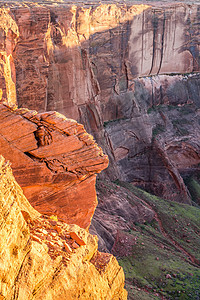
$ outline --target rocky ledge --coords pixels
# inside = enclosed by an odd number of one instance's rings
[[[69,225],[63,222],[57,220],[55,216],[51,216],[41,215],[33,209],[23,194],[22,190],[15,180],[9,163],[1,156],[0,159],[0,266],[0,300],[21,299],[60,299],[127,299],[127,294],[123,287],[124,285],[124,274],[122,268],[118,265],[117,261],[112,255],[104,253],[99,253],[97,249],[97,238],[93,236],[83,229],[76,225]]]
[[[12,109],[4,105],[0,105],[0,120],[1,124],[0,133],[0,152],[5,158],[11,160],[13,171],[17,181],[23,189],[25,195],[33,206],[41,213],[57,215],[60,219],[71,224],[76,224],[84,228],[89,227],[91,219],[97,204],[95,185],[96,179],[96,174],[107,167],[108,163],[108,158],[97,145],[91,135],[87,134],[82,125],[55,112],[51,112],[38,114],[36,111],[30,111],[26,109]]]

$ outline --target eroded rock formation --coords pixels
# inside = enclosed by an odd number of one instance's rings
[[[55,112],[51,112],[38,114],[36,111],[30,111],[26,109],[12,109],[1,104],[0,109],[0,150],[1,154],[11,161],[14,174],[18,183],[21,185],[26,196],[30,202],[38,211],[48,214],[55,214],[61,219],[71,224],[75,223],[84,228],[88,228],[97,203],[95,186],[96,174],[108,166],[108,159],[94,141],[92,136],[86,133],[82,125],[73,120],[65,118],[64,116]]]
[[[111,252],[117,255],[119,254],[116,250],[119,244],[119,237],[121,232],[129,232],[134,229],[136,223],[141,223],[150,222],[154,219],[155,215],[151,208],[147,207],[145,203],[143,203],[141,199],[134,195],[124,188],[118,185],[114,184],[109,181],[105,181],[97,180],[97,186],[96,184],[98,199],[98,205],[95,211],[90,228],[90,232],[98,235],[99,241],[99,247],[101,251],[106,252]],[[128,246],[124,237],[123,246],[123,252],[128,254],[131,248],[128,250]],[[133,237],[131,243],[135,241]]]
[[[95,299],[103,298],[114,299],[126,298],[125,291],[111,286],[109,264],[113,259],[110,255],[97,253],[94,239],[76,226],[63,225],[61,219],[88,228],[96,206],[95,175],[107,166],[108,161],[89,135],[74,121],[65,118],[55,112],[45,113],[45,111],[57,111],[84,124],[88,132],[92,133],[95,138],[109,157],[110,165],[102,177],[113,180],[118,179],[132,183],[164,198],[191,204],[191,198],[183,179],[194,174],[198,180],[200,158],[199,129],[199,79],[199,4],[175,3],[139,5],[130,5],[131,2],[114,4],[80,3],[73,5],[69,3],[49,0],[48,2],[0,2],[0,101],[12,105],[37,109],[38,113],[24,109],[13,109],[1,105],[0,150],[11,161],[16,178],[34,207],[44,213],[58,215],[60,222],[54,221],[48,217],[38,215],[26,204],[22,214],[17,212],[20,221],[30,232],[31,241],[26,247],[33,246],[28,254],[25,245],[21,254],[17,247],[10,247],[12,255],[16,255],[16,266],[22,266],[22,273],[14,273],[10,285],[15,279],[14,297],[34,297],[40,299],[53,299],[66,296],[66,274],[63,269],[67,263],[74,271],[78,265],[81,269],[74,274],[69,270],[69,275],[77,278],[90,288],[89,292],[81,287],[81,291],[70,281],[71,288],[67,293],[73,298],[80,296],[89,299],[94,291],[92,281],[86,283],[81,272],[92,268],[91,279],[99,271],[111,289],[106,291],[100,286],[94,289],[103,291]],[[128,193],[121,187],[117,188],[105,180],[98,185],[100,205],[95,213],[91,230],[99,235],[101,248],[123,254],[130,251],[135,241],[126,231],[134,230],[134,222],[148,222],[155,218],[155,212],[140,199]],[[44,279],[39,277],[35,286],[34,267],[43,263],[42,253],[46,261],[43,268],[49,275]],[[3,295],[9,295],[7,277],[3,275],[2,282]],[[29,275],[26,289],[23,285],[25,273]],[[17,265],[18,259],[27,253],[24,262]],[[58,284],[60,293],[54,292],[53,284]],[[10,264],[4,268],[10,270]],[[57,276],[58,282],[53,282]],[[80,263],[83,259],[84,267]],[[116,270],[121,271],[117,265]],[[102,279],[98,277],[100,284]]]
[[[112,255],[104,253],[97,252],[97,238],[93,236],[83,229],[76,225],[69,225],[52,217],[41,215],[33,209],[23,194],[22,190],[16,182],[12,174],[10,165],[0,155],[0,267],[0,299],[4,299],[8,300],[13,299],[49,299],[117,299],[127,299],[127,294],[123,287],[124,285],[124,275],[122,269]]]
[[[17,83],[17,101],[19,105],[39,110],[55,110],[75,119],[84,118],[84,109],[92,109],[92,103],[96,104],[100,101],[104,113],[101,117],[104,121],[112,119],[114,111],[107,110],[109,103],[117,107],[118,96],[124,92],[130,92],[133,78],[158,74],[185,73],[199,71],[198,16],[199,9],[198,5],[176,4],[163,6],[118,4],[84,5],[61,5],[56,7],[51,3],[43,5],[39,1],[39,6],[31,4],[26,7],[19,3],[12,5],[6,9],[2,8],[1,15],[2,49],[13,64],[2,68],[1,74],[4,79],[4,97],[10,93],[6,89],[6,77],[9,73]],[[89,119],[91,112],[87,110]]]
[[[0,64],[1,68],[0,73],[0,100],[6,99],[7,103],[11,105],[12,104],[16,104],[16,77],[15,66],[13,56],[13,52],[16,45],[17,39],[19,36],[18,26],[10,13],[10,8],[0,8],[0,30],[1,34],[0,43]]]
[[[16,103],[20,106],[41,111],[55,110],[84,124],[87,131],[91,133],[109,156],[110,165],[104,176],[114,179],[119,178],[140,186],[157,195],[173,200],[190,203],[188,192],[183,182],[182,175],[198,168],[199,158],[199,145],[194,136],[199,130],[198,114],[199,100],[199,4],[177,3],[134,5],[128,3],[108,4],[83,3],[75,5],[63,2],[57,5],[51,1],[45,4],[39,1],[38,4],[28,3],[24,5],[18,2],[6,5],[2,4],[0,23],[1,37],[1,98],[9,103]],[[185,130],[180,129],[181,124],[172,124],[178,119],[184,119],[180,110],[181,106],[187,110],[194,110],[190,115],[192,124],[184,124]],[[178,148],[182,152],[181,157],[187,158],[187,167],[180,167],[180,155],[176,154]],[[160,105],[168,106],[167,113],[160,110]],[[175,108],[170,111],[170,104]]]

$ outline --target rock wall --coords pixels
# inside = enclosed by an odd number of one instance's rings
[[[7,103],[11,105],[16,104],[17,100],[16,99],[16,74],[15,65],[14,61],[13,54],[19,35],[18,25],[16,23],[13,16],[10,12],[10,8],[6,8],[2,7],[4,8],[0,8],[0,63],[0,100],[5,100],[6,98]]]
[[[19,3],[15,5],[10,5],[10,9],[2,9],[1,14],[2,49],[14,64],[10,65],[11,75],[17,83],[17,104],[41,111],[48,110],[55,110],[75,119],[87,122],[90,129],[94,131],[91,122],[93,117],[98,128],[99,124],[98,119],[108,120],[116,118],[117,101],[119,97],[130,92],[133,79],[137,77],[159,74],[186,73],[199,71],[199,30],[198,26],[199,14],[199,5],[191,6],[187,4],[171,4],[166,6],[106,4],[90,6],[86,4],[82,6],[68,5],[35,5],[31,4],[25,7]],[[2,68],[2,79],[8,73]],[[3,95],[5,97],[10,93],[5,91]],[[98,103],[102,109],[98,112]],[[118,108],[118,117],[120,117],[120,108]]]
[[[199,74],[183,75],[170,76],[162,75],[137,79],[134,82],[134,87],[133,100],[128,102],[126,106],[122,104],[124,111],[123,118],[104,123],[105,135],[111,149],[109,157],[110,161],[110,168],[113,164],[116,170],[116,164],[119,171],[117,176],[122,180],[126,180],[146,189],[155,194],[171,200],[189,202],[188,193],[182,178],[185,174],[199,171],[200,154],[199,135],[199,79]],[[115,176],[107,169],[108,176],[115,179]]]
[[[184,134],[171,122],[178,118],[183,119],[179,109],[183,105],[187,111],[188,105],[193,106],[193,111],[190,115],[198,132],[199,124],[197,119],[199,103],[199,73],[200,69],[199,54],[199,4],[176,3],[137,5],[131,5],[127,3],[109,4],[92,4],[86,3],[74,5],[67,3],[56,5],[50,1],[47,5],[40,2],[36,5],[30,3],[25,6],[19,3],[11,4],[1,13],[2,51],[10,55],[9,72],[5,72],[5,63],[1,62],[2,99],[8,102],[16,102],[21,107],[26,107],[40,111],[55,110],[84,124],[87,131],[91,133],[109,157],[110,165],[104,175],[112,179],[120,178],[142,187],[155,194],[170,199],[190,203],[189,195],[181,177],[183,173],[176,153],[177,149],[182,149],[186,139],[187,149],[193,148],[193,153],[196,152],[195,169],[199,161],[199,143],[194,137],[192,126],[186,126]],[[12,74],[12,79],[16,84],[17,98],[11,97],[5,84],[8,80],[5,74]],[[173,106],[174,110],[166,114],[158,110],[157,115],[149,113],[150,109],[160,105]],[[194,162],[192,151],[184,151],[188,159]],[[176,147],[170,147],[172,136],[176,141]],[[172,119],[167,124],[165,119]],[[191,163],[186,168],[191,170]],[[164,134],[165,128],[169,135]]]
[[[43,113],[39,114],[35,111],[30,111],[27,109],[12,109],[4,105],[0,105],[0,119],[1,123],[0,132],[0,153],[10,160],[12,164],[14,174],[18,183],[19,183],[30,202],[36,209],[42,213],[58,215],[59,218],[71,224],[75,223],[84,228],[89,227],[97,203],[95,186],[96,178],[96,174],[108,166],[108,159],[94,141],[92,136],[86,133],[82,125],[73,120],[65,118],[64,116],[55,112]]]
[[[127,299],[127,293],[124,289],[124,274],[113,255],[97,252],[97,238],[76,225],[69,225],[63,222],[56,220],[55,216],[49,217],[45,215],[41,215],[33,209],[23,194],[21,189],[14,179],[9,163],[5,162],[4,158],[0,155],[0,267],[0,299],[4,299],[8,300],[15,299],[49,299],[123,299]]]

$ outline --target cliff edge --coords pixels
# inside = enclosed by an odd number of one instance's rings
[[[96,174],[108,166],[108,158],[97,145],[91,135],[87,134],[82,125],[55,112],[51,112],[38,114],[36,111],[30,111],[26,109],[12,109],[4,105],[0,105],[0,119],[1,123],[0,134],[0,152],[7,159],[11,161],[14,174],[29,201],[39,212],[49,214],[56,214],[59,218],[71,224],[76,224],[84,228],[89,227],[97,202],[95,186],[96,178]]]
[[[122,268],[118,265],[117,261],[112,255],[104,253],[97,252],[97,238],[93,236],[83,229],[76,225],[69,225],[63,222],[56,220],[55,216],[50,217],[40,214],[33,209],[23,194],[22,190],[16,182],[12,173],[10,164],[0,155],[0,265],[0,300],[4,299],[8,300],[13,299],[49,299],[98,299],[127,299],[127,293],[124,289],[124,274]]]
[[[115,3],[101,2],[80,2],[76,1],[76,5],[66,1],[33,1],[0,2],[0,99],[10,105],[14,104],[41,112],[54,110],[83,124],[88,132],[92,134],[109,158],[109,166],[102,176],[113,180],[117,179],[132,183],[155,195],[180,202],[191,203],[191,197],[184,182],[187,177],[196,177],[199,161],[199,86],[200,79],[199,42],[199,4],[165,2],[165,3],[147,1],[142,4],[126,1]]]

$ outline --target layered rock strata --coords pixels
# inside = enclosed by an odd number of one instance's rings
[[[138,77],[160,74],[185,73],[199,71],[199,63],[198,59],[199,49],[198,31],[199,5],[191,6],[187,4],[173,4],[162,6],[145,5],[113,4],[90,5],[86,3],[75,5],[64,4],[56,6],[50,1],[48,5],[38,1],[38,5],[29,4],[25,6],[19,2],[15,4],[5,5],[9,8],[2,8],[0,21],[1,31],[1,48],[7,57],[1,61],[2,68],[1,72],[3,91],[3,97],[7,98],[9,94],[6,76],[10,75],[17,84],[17,101],[20,106],[24,106],[41,111],[46,110],[55,110],[75,119],[84,118],[84,110],[86,110],[89,118],[94,110],[93,106],[99,102],[103,113],[102,117],[104,121],[112,119],[113,111],[107,110],[108,105],[112,103],[116,108],[118,96],[131,90],[132,80]],[[6,68],[3,61],[9,60]]]
[[[76,225],[69,225],[61,221],[57,221],[55,216],[48,217],[40,214],[33,209],[23,194],[22,190],[16,182],[12,174],[10,165],[0,155],[0,267],[0,299],[4,299],[8,300],[15,299],[60,299],[127,299],[127,294],[123,287],[124,285],[124,275],[122,269],[112,255],[104,253],[97,252],[97,238],[93,236],[83,229]]]
[[[131,5],[125,2],[116,4],[78,3],[74,5],[64,2],[55,5],[54,1],[40,2],[35,4],[28,2],[2,3],[0,23],[2,56],[1,65],[1,98],[9,103],[15,102],[20,106],[41,111],[55,110],[82,123],[95,138],[109,156],[110,165],[104,176],[114,179],[121,178],[167,199],[190,203],[190,196],[181,176],[198,168],[199,158],[199,145],[192,128],[199,128],[198,116],[199,100],[199,5],[187,3],[148,3],[148,5]],[[180,110],[180,106],[190,111],[191,105],[194,112],[190,114],[192,126],[184,124],[184,130],[177,128],[176,119],[184,119]],[[181,157],[187,158],[188,163],[186,168],[180,168],[180,157],[177,153],[177,149],[181,149]],[[161,104],[174,110],[167,109],[167,113],[158,109]],[[151,108],[157,112],[148,114]]]
[[[4,105],[0,105],[0,153],[11,161],[14,174],[18,183],[21,185],[24,192],[30,202],[38,211],[48,214],[55,214],[61,219],[69,223],[74,223],[84,228],[88,228],[97,203],[95,186],[96,174],[108,166],[108,159],[94,141],[91,135],[87,134],[82,125],[73,120],[65,118],[64,116],[55,112],[42,113],[40,114],[35,111],[30,111],[26,109],[12,109]]]

